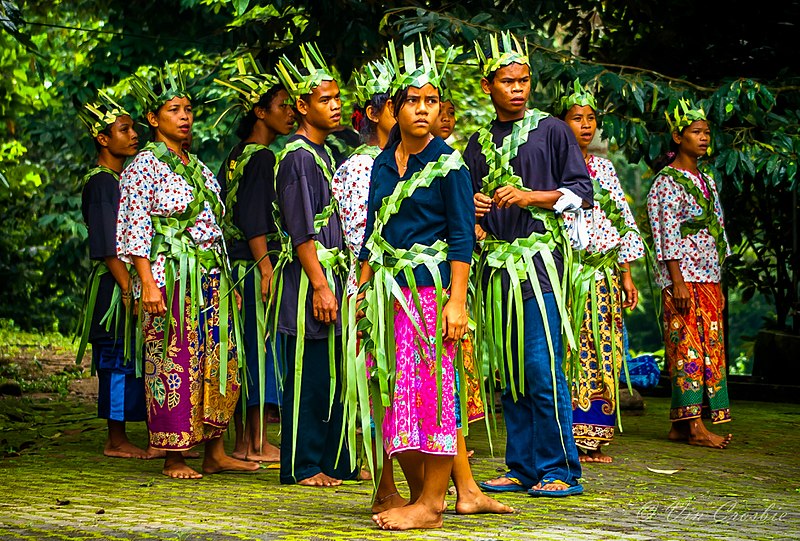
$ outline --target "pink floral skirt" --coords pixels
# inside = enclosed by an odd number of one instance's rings
[[[389,456],[411,450],[440,455],[455,455],[457,446],[454,392],[454,366],[455,348],[453,342],[445,341],[443,345],[442,360],[441,411],[438,407],[435,341],[436,317],[436,296],[434,286],[418,287],[422,316],[417,311],[409,288],[402,288],[412,316],[425,336],[419,338],[416,328],[399,303],[395,300],[396,380],[392,405],[386,411],[382,427],[385,449]]]

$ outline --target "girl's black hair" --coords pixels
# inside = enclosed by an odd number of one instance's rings
[[[268,110],[271,106],[273,101],[281,90],[285,89],[282,84],[277,84],[268,89],[266,93],[262,94],[259,100],[247,114],[242,117],[236,130],[237,137],[241,140],[247,139],[250,135],[257,121],[257,117],[254,111],[254,107],[261,107]]]
[[[388,92],[375,94],[365,103],[363,107],[355,106],[351,120],[353,128],[359,132],[360,138],[362,143],[367,143],[377,137],[377,129],[378,123],[371,120],[366,113],[367,107],[372,107],[374,113],[378,116],[382,114],[385,107],[390,98]]]

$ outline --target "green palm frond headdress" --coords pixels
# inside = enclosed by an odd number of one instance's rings
[[[496,34],[490,35],[490,56],[486,55],[481,47],[479,42],[475,39],[476,54],[484,77],[488,77],[493,72],[512,63],[516,63],[530,66],[528,51],[527,40],[525,39],[522,44],[515,36],[508,31],[501,33],[501,37],[499,42]]]
[[[183,73],[178,65],[171,66],[168,62],[165,62],[164,68],[156,72],[157,81],[160,85],[160,93],[156,95],[155,86],[138,75],[134,75],[131,84],[132,91],[136,97],[144,113],[150,112],[154,112],[165,103],[177,97],[185,97],[191,100],[191,95],[187,90]]]
[[[278,78],[272,74],[264,72],[251,53],[237,59],[236,62],[237,74],[230,77],[227,81],[215,78],[214,82],[229,88],[237,92],[241,107],[246,111],[250,111],[254,106],[268,90],[279,83]]]
[[[691,102],[683,98],[681,98],[675,108],[672,116],[667,112],[664,113],[671,132],[679,132],[696,121],[701,120],[707,121],[706,112],[700,107],[694,107]]]
[[[557,113],[560,114],[567,111],[574,106],[589,106],[596,112],[598,112],[597,102],[591,92],[585,87],[581,86],[580,81],[576,78],[572,85],[572,92],[563,96],[558,102]],[[569,92],[569,86],[567,91]]]
[[[311,93],[315,87],[319,86],[323,81],[331,81],[335,80],[315,43],[300,45],[301,57],[301,66],[307,73],[302,72],[283,54],[276,67],[276,74],[293,100],[297,100],[303,95]]]
[[[93,137],[97,137],[106,127],[115,123],[118,117],[127,115],[131,115],[105,92],[101,90],[98,93],[97,101],[85,104],[83,110],[78,113],[80,119],[87,127]]]
[[[389,58],[394,73],[394,77],[390,86],[390,93],[394,94],[400,89],[412,86],[418,88],[430,84],[441,91],[443,77],[449,63],[456,54],[452,47],[446,49],[441,69],[436,65],[436,51],[427,37],[424,41],[420,36],[419,49],[419,63],[415,44],[404,45],[402,51],[402,61],[398,60],[397,54],[393,42],[389,47]]]
[[[353,76],[355,84],[355,91],[357,100],[359,105],[363,105],[370,101],[374,95],[388,93],[394,76],[394,70],[392,65],[388,58],[383,58],[369,63],[360,71],[354,72]]]

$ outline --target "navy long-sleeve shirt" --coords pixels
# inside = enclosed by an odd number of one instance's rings
[[[553,117],[546,117],[540,121],[537,127],[529,133],[526,143],[520,146],[515,157],[511,159],[510,164],[515,173],[521,177],[523,185],[534,191],[550,191],[565,187],[590,204],[593,197],[592,183],[577,141],[570,128],[562,121]],[[545,233],[543,222],[533,218],[529,210],[514,205],[500,210],[493,202],[492,209],[478,222],[484,230],[496,238],[510,242],[518,238],[527,238],[534,232]],[[476,133],[469,140],[464,157],[472,178],[472,186],[475,193],[479,192],[483,183],[483,178],[490,173]],[[499,147],[506,136],[511,133],[514,122],[493,120],[490,130],[495,144]],[[552,288],[541,257],[537,255],[533,259],[543,292],[551,292]],[[563,271],[563,257],[559,250],[554,250],[553,255],[560,276]],[[533,297],[533,289],[526,279],[522,284],[523,296],[526,300]]]
[[[415,244],[430,246],[440,239],[448,243],[447,261],[458,261],[470,263],[475,243],[473,191],[467,169],[463,167],[433,180],[429,188],[419,188],[409,197],[402,202],[397,213],[390,218],[383,229],[383,237],[393,247],[399,249],[409,249]],[[435,137],[420,153],[409,156],[406,173],[400,178],[395,158],[395,151],[398,143],[387,148],[376,158],[372,169],[365,236],[365,242],[373,232],[376,214],[381,207],[383,199],[393,192],[398,183],[405,181],[430,162],[435,162],[442,154],[450,154],[454,151],[440,137]],[[414,268],[414,276],[418,286],[434,286],[433,277],[423,264]],[[450,265],[442,262],[439,266],[443,287],[450,287]],[[370,254],[365,245],[359,253],[359,260],[366,261]],[[400,274],[397,279],[401,286],[407,286],[404,276]]]

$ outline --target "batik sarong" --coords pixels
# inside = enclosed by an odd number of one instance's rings
[[[482,382],[475,368],[474,351],[474,341],[471,331],[461,341],[461,349],[464,367],[465,379],[467,383],[466,394],[466,406],[467,422],[471,423],[485,418],[485,411],[483,401],[481,397],[481,388]],[[461,410],[460,401],[460,379],[456,371],[456,394],[455,399],[456,419],[458,428],[462,428]]]
[[[183,299],[184,319],[183,330],[178,325],[177,315],[181,309],[179,295],[175,294],[172,311],[174,329],[170,334],[169,351],[163,355],[163,342],[166,318],[144,313],[142,324],[144,339],[144,371],[151,447],[175,451],[188,449],[200,443],[220,436],[225,430],[237,404],[240,392],[240,379],[233,334],[229,335],[229,354],[225,394],[220,393],[219,296],[219,274],[214,273],[202,276],[202,290],[204,308],[196,319],[191,318],[191,299],[188,295]],[[233,323],[227,326],[233,331]]]
[[[723,313],[724,299],[719,283],[686,282],[690,297],[690,308],[684,314],[675,309],[672,295],[665,289],[663,293],[665,354],[672,384],[672,399],[670,419],[676,421],[709,416],[714,424],[731,421],[727,388],[723,328]]]
[[[454,362],[455,348],[453,342],[445,340],[442,354],[441,411],[438,410],[437,369],[435,346],[436,312],[436,294],[434,286],[422,286],[417,288],[423,316],[418,313],[410,288],[401,288],[409,306],[411,315],[425,336],[420,336],[411,320],[398,302],[394,302],[396,349],[396,379],[392,404],[386,411],[382,427],[385,449],[390,457],[396,453],[413,450],[436,455],[455,455],[457,447],[454,392]]]
[[[577,447],[586,450],[597,450],[601,445],[606,445],[613,439],[616,419],[616,397],[615,372],[619,374],[623,357],[623,335],[620,290],[618,277],[614,275],[610,289],[605,278],[595,281],[597,308],[597,320],[598,340],[595,341],[592,318],[592,296],[588,296],[580,334],[579,353],[581,369],[572,383],[573,431]]]

